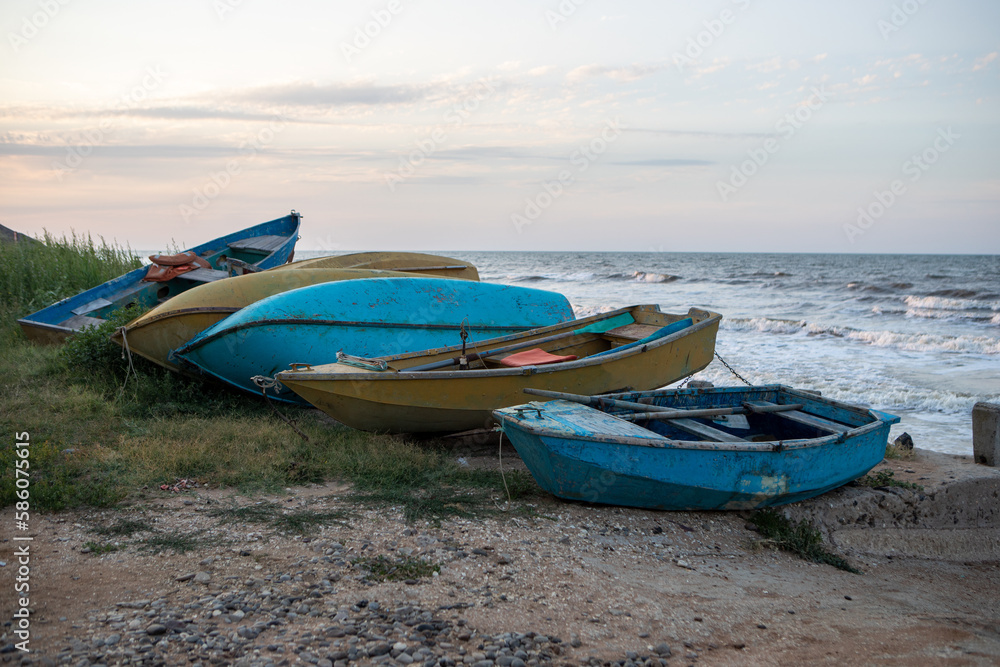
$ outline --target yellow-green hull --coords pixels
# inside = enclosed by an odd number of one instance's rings
[[[372,270],[298,267],[295,271],[267,271],[230,278],[204,284],[177,295],[129,323],[126,328],[124,339],[120,332],[113,336],[114,342],[124,346],[126,342],[130,351],[170,370],[182,371],[167,358],[170,352],[184,344],[200,332],[246,306],[268,297],[294,289],[321,283],[344,280],[385,277],[413,277],[410,273]]]
[[[524,387],[591,395],[627,389],[647,390],[661,387],[701,370],[712,361],[720,315],[694,309],[688,314],[694,323],[680,332],[642,346],[615,352],[614,348],[632,341],[626,338],[616,340],[613,331],[605,335],[572,335],[547,343],[542,340],[570,332],[597,319],[628,311],[643,326],[664,326],[682,317],[660,313],[655,306],[640,306],[476,344],[477,352],[537,339],[540,347],[553,354],[578,354],[579,360],[519,368],[491,367],[489,363],[465,370],[406,371],[411,368],[457,356],[461,350],[455,347],[384,358],[390,366],[388,371],[369,370],[343,364],[331,364],[281,373],[277,377],[280,382],[340,422],[362,430],[386,432],[453,432],[492,425],[491,411],[525,402]],[[603,356],[585,357],[604,351]]]
[[[479,281],[478,269],[473,264],[449,257],[419,253],[403,252],[364,252],[302,260],[271,269],[275,272],[304,268],[388,270],[422,274],[459,279]]]

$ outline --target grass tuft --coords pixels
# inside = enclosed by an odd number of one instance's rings
[[[923,491],[923,486],[914,483],[896,480],[892,470],[884,469],[873,474],[871,473],[855,481],[859,485],[875,488],[894,487],[918,490]]]
[[[172,533],[157,533],[141,541],[143,549],[156,554],[169,549],[179,553],[192,551],[210,544],[211,540],[200,538],[205,531],[196,531],[191,533],[176,532]]]
[[[97,555],[101,555],[107,553],[115,552],[121,549],[121,545],[113,543],[98,543],[93,541],[89,541],[83,544],[84,549],[89,549],[90,553]]]
[[[144,532],[153,532],[154,528],[149,523],[145,521],[126,519],[121,519],[109,526],[103,526],[92,529],[95,533],[102,535],[109,536],[130,537],[137,533]]]
[[[320,527],[333,524],[346,525],[346,519],[350,517],[348,512],[338,510],[316,511],[305,508],[286,511],[278,504],[266,502],[245,506],[214,509],[210,511],[209,515],[220,519],[222,523],[251,523],[268,525],[280,531],[304,535],[313,533]]]
[[[824,548],[821,533],[803,519],[797,526],[773,509],[765,509],[755,512],[749,519],[756,527],[767,543],[780,549],[794,553],[806,560],[830,565],[855,574],[863,574],[860,570],[853,567],[843,558],[829,552]]]
[[[413,581],[421,578],[433,576],[434,572],[440,572],[440,565],[412,557],[403,557],[391,559],[383,555],[372,557],[364,557],[351,560],[352,564],[367,571],[366,579],[379,582],[392,581]]]
[[[912,446],[908,447],[904,447],[900,444],[892,443],[887,445],[884,458],[892,460],[911,460],[915,458],[915,452]]]

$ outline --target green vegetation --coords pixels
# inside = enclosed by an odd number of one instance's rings
[[[368,571],[366,578],[371,581],[414,581],[421,578],[431,576],[436,572],[440,572],[440,565],[411,557],[403,557],[391,559],[383,555],[372,557],[363,557],[352,560],[352,564]]]
[[[915,458],[915,453],[913,447],[904,447],[900,444],[894,443],[887,444],[885,455],[885,459],[896,460],[911,460]]]
[[[769,508],[754,513],[749,520],[755,525],[767,544],[796,554],[802,558],[814,562],[828,564],[855,574],[862,573],[853,567],[843,558],[829,552],[824,548],[821,534],[803,519],[797,526],[774,510]]]
[[[210,539],[202,538],[203,531],[196,531],[191,533],[156,533],[141,542],[143,549],[154,553],[158,553],[169,549],[181,553],[191,551],[211,543]]]
[[[100,555],[117,551],[122,548],[120,545],[112,543],[98,543],[93,541],[89,541],[84,543],[83,547],[96,555]]]
[[[61,348],[29,344],[13,320],[137,266],[129,251],[75,237],[71,241],[47,239],[44,244],[0,245],[0,406],[0,427],[7,433],[30,433],[31,509],[36,510],[113,506],[129,498],[160,492],[159,485],[190,477],[205,486],[275,492],[291,485],[338,480],[353,484],[353,502],[400,507],[409,519],[480,515],[499,511],[495,498],[507,500],[500,473],[459,467],[440,443],[365,433],[342,427],[333,427],[313,410],[281,406],[311,440],[305,443],[257,397],[172,374],[140,358],[122,359],[122,349],[108,340],[108,335],[139,311],[119,312],[102,325],[79,333]],[[343,520],[343,516],[318,516],[305,510],[269,516],[265,521],[281,530],[304,533],[319,523]],[[0,445],[0,507],[15,502],[14,446]],[[506,479],[513,500],[524,499],[540,492],[528,474],[507,472]],[[179,548],[156,541],[147,547]],[[48,275],[57,266],[58,279]]]
[[[324,510],[315,511],[307,508],[298,508],[285,512],[280,505],[268,502],[261,502],[250,505],[216,509],[209,512],[210,516],[220,518],[222,523],[237,523],[242,522],[268,525],[280,531],[305,535],[313,532],[321,526],[333,524],[344,525],[348,516],[347,512]]]
[[[894,472],[890,470],[884,469],[874,474],[870,473],[864,477],[856,480],[857,484],[874,488],[887,487],[894,487],[918,490],[922,490],[923,487],[914,483],[897,480],[894,477]]]
[[[139,532],[153,532],[153,528],[148,522],[131,519],[120,519],[110,526],[103,526],[93,529],[94,533],[107,536],[130,537]]]
[[[28,314],[141,266],[141,261],[130,249],[108,244],[101,238],[100,244],[95,244],[90,236],[55,237],[47,233],[40,242],[0,243],[0,343],[9,343],[17,338],[16,318]]]

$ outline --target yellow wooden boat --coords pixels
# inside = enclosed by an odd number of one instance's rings
[[[268,297],[291,290],[321,283],[356,279],[402,277],[413,277],[412,273],[363,269],[323,268],[298,267],[295,271],[263,271],[203,284],[169,299],[131,322],[112,336],[112,340],[130,351],[170,370],[180,372],[180,368],[168,359],[169,353],[187,342],[202,331],[247,306]]]
[[[712,360],[721,315],[693,308],[685,315],[662,313],[655,304],[624,308],[591,317],[483,341],[469,341],[466,347],[457,346],[371,359],[342,356],[340,363],[313,366],[297,365],[276,375],[276,380],[340,422],[358,429],[383,432],[453,432],[492,425],[491,410],[523,403],[525,387],[590,395],[623,390],[653,390],[705,368]]]
[[[477,281],[479,277],[477,268],[471,263],[444,256],[407,252],[365,252],[322,257],[298,261],[278,267],[270,271],[284,271],[305,268],[389,270]]]

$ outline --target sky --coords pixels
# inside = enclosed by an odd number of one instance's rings
[[[297,210],[304,215],[299,249],[338,252],[354,250],[561,250],[916,253],[1000,253],[1000,3],[986,0],[841,0],[831,3],[773,0],[661,1],[550,0],[490,2],[402,0],[281,3],[269,0],[3,0],[0,11],[0,224],[29,234],[84,232],[139,249],[185,247]]]

